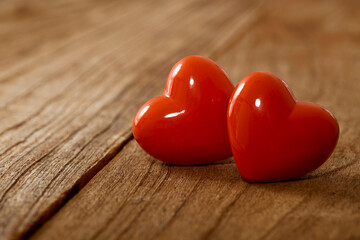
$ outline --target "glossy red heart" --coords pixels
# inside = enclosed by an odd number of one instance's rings
[[[209,163],[231,157],[231,150],[228,138],[226,118],[227,106],[234,87],[225,72],[213,61],[204,57],[198,56],[189,56],[178,62],[172,69],[168,77],[164,93],[146,103],[140,108],[133,121],[133,133],[136,140],[143,149],[154,157],[166,163],[184,165],[202,164]]]
[[[264,72],[255,72],[245,77],[237,86],[230,100],[228,108],[228,132],[234,158],[239,171],[244,180],[251,182],[270,182],[291,179],[313,171],[326,161],[335,147],[339,136],[339,125],[331,113],[322,107],[312,103],[297,101],[284,82],[273,74]]]

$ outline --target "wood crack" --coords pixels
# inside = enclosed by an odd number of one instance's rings
[[[129,224],[119,235],[127,233],[131,228],[135,222],[141,215],[149,206],[149,201],[144,208],[140,211],[139,212]],[[170,173],[170,168],[171,167],[167,166],[167,170],[165,175],[164,177],[161,181],[159,185],[155,188],[153,193],[152,193],[151,197],[153,197],[159,189],[161,189],[168,177],[169,177]],[[151,191],[151,187],[147,192],[147,193]],[[154,186],[156,182],[155,180],[154,183],[152,186]],[[155,161],[157,161],[156,159]],[[158,178],[160,178],[159,176]]]
[[[165,225],[161,227],[157,233],[156,233],[152,239],[157,239],[157,238],[166,228],[168,226],[174,221],[177,215],[180,211],[186,204],[191,197],[195,192],[199,185],[202,179],[202,177],[200,177],[197,181],[196,183],[179,207],[177,208],[171,217],[166,223]]]
[[[219,217],[218,217],[213,225],[202,237],[202,239],[209,239],[223,220],[225,215],[230,212],[231,208],[235,205],[236,201],[240,198],[240,196],[248,191],[251,186],[251,184],[247,184],[243,191],[240,191],[230,203],[221,213]]]
[[[308,196],[305,197],[291,208],[290,210],[286,212],[286,214],[281,217],[274,225],[261,236],[257,239],[264,239],[268,237],[270,233],[272,233],[281,223],[284,220],[289,216],[295,212],[308,198]]]
[[[9,185],[9,186],[0,197],[0,209],[1,211],[3,205],[1,204],[3,201],[6,195],[10,190],[13,186],[14,187],[17,182],[21,177],[25,175],[26,172],[36,164],[43,160],[44,159],[52,153],[60,146],[68,141],[74,136],[88,125],[92,120],[96,118],[101,111],[103,111],[103,108],[102,108],[93,114],[91,118],[87,119],[87,120],[84,125],[83,125],[72,132],[72,133],[59,143],[54,146],[53,148],[38,159],[27,166],[21,173],[13,183]],[[117,98],[119,98],[126,89],[126,87],[124,87],[115,98],[104,106],[104,108],[106,108],[112,104]],[[116,120],[121,114],[121,112],[116,115]],[[34,146],[31,151],[37,147],[38,146]],[[128,85],[130,85],[134,84],[133,82]],[[60,130],[61,128],[57,129]]]
[[[112,217],[108,219],[107,224],[104,225],[104,228],[99,229],[94,235],[91,239],[93,240],[97,238],[106,228],[121,211],[124,207],[126,202],[127,202],[130,197],[132,193],[136,192],[140,186],[144,183],[145,179],[149,176],[151,170],[155,162],[153,159],[147,171],[137,185],[132,189],[131,194],[128,194],[126,199],[122,205],[117,210],[112,216]]]
[[[36,222],[26,231],[24,233],[25,238],[30,236],[39,228],[40,228],[43,223],[51,218],[58,211],[84,187],[92,178],[112,160],[129,142],[133,139],[132,130],[129,130],[128,133],[121,144],[118,145],[114,150],[110,152],[106,155],[93,167],[82,176],[64,195],[63,199],[59,199],[57,203],[54,203],[47,211],[49,216],[43,216]],[[49,183],[47,187],[51,185]],[[45,193],[45,190],[42,192]]]

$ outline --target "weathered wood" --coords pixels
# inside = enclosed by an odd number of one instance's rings
[[[306,238],[353,239],[360,238],[360,147],[357,143],[360,139],[360,94],[360,62],[358,1],[263,1],[198,1],[194,2],[155,0],[147,1],[32,1],[19,0],[0,2],[0,239],[14,239],[28,236],[37,230],[32,237],[36,239],[173,239],[224,239],[239,238],[302,239]],[[342,128],[338,146],[329,161],[318,170],[295,181],[267,184],[250,184],[243,182],[232,159],[207,166],[183,167],[166,165],[149,157],[131,138],[131,124],[133,116],[141,104],[162,91],[167,74],[174,62],[189,54],[201,54],[216,60],[228,73],[235,84],[250,72],[260,70],[270,71],[282,77],[290,86],[298,98],[322,104],[336,115]]]
[[[147,99],[160,93],[169,68],[179,59],[190,54],[208,54],[217,49],[219,45],[231,41],[234,25],[237,30],[252,23],[258,17],[253,11],[259,4],[250,2],[239,3],[232,1],[221,3],[214,1],[199,1],[194,3],[179,1],[149,1],[130,3],[124,9],[124,2],[112,2],[110,13],[106,12],[97,16],[105,7],[96,8],[98,4],[90,5],[89,12],[93,8],[95,20],[85,20],[86,30],[76,23],[70,34],[62,39],[49,38],[48,51],[39,48],[29,55],[29,59],[1,74],[0,130],[1,134],[0,157],[1,164],[0,175],[0,238],[9,239],[27,236],[40,224],[48,218],[69,198],[85,185],[122,147],[131,137],[131,123],[138,106]],[[46,36],[53,32],[63,34],[62,30],[42,29],[50,26],[42,23],[50,18],[46,14],[33,24],[39,24],[39,35]],[[61,21],[61,16],[70,18],[62,29],[72,28],[72,21],[78,21],[76,4],[72,14],[65,10],[53,21]],[[31,44],[23,40],[18,40],[14,47],[27,49]],[[14,39],[18,32],[11,30],[4,30],[5,34],[9,33],[8,39]],[[37,45],[38,38],[29,33],[30,41]],[[4,52],[13,58],[21,58],[4,48]],[[69,1],[68,7],[74,7]]]
[[[353,12],[358,3],[350,2],[346,6],[339,2],[281,2],[275,5],[273,1],[271,5],[264,4],[257,11],[259,21],[244,33],[238,30],[230,42],[210,55],[225,68],[235,83],[251,71],[264,70],[273,72],[285,79],[298,98],[319,103],[331,110],[338,118],[341,128],[341,135],[338,146],[329,161],[316,171],[294,181],[266,184],[249,184],[241,180],[232,159],[207,166],[184,167],[167,165],[155,160],[142,151],[133,140],[76,195],[33,235],[34,239],[261,239],[360,239],[360,147],[358,143],[360,139],[360,110],[358,106],[360,102],[359,60],[360,52],[358,34],[359,16]]]

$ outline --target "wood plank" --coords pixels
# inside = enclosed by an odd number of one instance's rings
[[[26,62],[32,61],[61,47],[69,41],[96,29],[96,27],[116,18],[116,15],[122,15],[133,8],[134,3],[127,3],[124,1],[118,1],[108,0],[99,2],[97,1],[86,0],[74,2],[65,0],[59,1],[32,0],[30,4],[27,0],[15,0],[13,1],[0,1],[0,63],[1,75],[8,71],[7,68],[18,68]],[[124,10],[119,12],[119,8]]]
[[[138,107],[147,99],[160,93],[163,88],[163,82],[158,79],[165,79],[169,69],[178,59],[191,54],[208,54],[230,41],[235,29],[242,32],[259,17],[256,13],[257,3],[230,1],[226,3],[211,1],[186,2],[153,0],[152,1],[132,3],[122,12],[122,2],[113,6],[112,13],[121,12],[120,16],[109,15],[110,20],[93,26],[92,30],[66,41],[63,46],[55,51],[36,50],[31,54],[31,59],[22,66],[2,75],[0,105],[0,115],[0,239],[14,239],[28,236],[36,227],[47,219],[67,200],[86,184],[99,170],[104,167],[131,137],[131,121]],[[63,14],[71,18],[68,22],[71,27],[71,20],[76,20],[76,14],[72,15],[64,11],[58,18]],[[40,21],[45,21],[49,18],[45,14]],[[59,43],[55,40],[50,45],[54,46]],[[19,48],[28,47],[21,42]],[[162,8],[153,8],[158,4]],[[33,43],[37,42],[35,37]]]
[[[258,12],[260,21],[247,30],[245,35],[242,31],[235,32],[224,48],[219,48],[210,55],[222,65],[235,83],[248,73],[258,70],[268,70],[282,77],[290,86],[299,99],[317,102],[332,111],[338,118],[342,130],[337,148],[329,160],[319,169],[294,181],[265,184],[248,184],[242,180],[233,161],[229,160],[206,166],[183,167],[166,165],[148,156],[133,140],[76,195],[70,200],[31,237],[35,239],[217,239],[360,239],[360,145],[360,108],[359,83],[360,65],[359,17],[356,13],[360,2],[348,1],[346,5],[341,1],[314,2],[310,1],[281,1],[277,3],[264,4]]]

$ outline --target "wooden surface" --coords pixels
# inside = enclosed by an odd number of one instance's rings
[[[84,1],[6,0],[0,2],[0,239],[16,239],[30,237],[34,239],[360,239],[360,15],[360,1],[236,1],[167,1],[163,0],[139,1]],[[251,72],[260,70],[272,72],[286,81],[298,99],[315,102],[324,106],[334,113],[340,123],[341,133],[338,145],[330,159],[319,169],[294,181],[265,184],[249,184],[242,180],[232,159],[206,166],[184,167],[166,165],[148,156],[133,139],[131,132],[132,119],[138,108],[147,100],[161,93],[172,65],[185,56],[194,54],[210,57],[225,69],[235,84]]]

